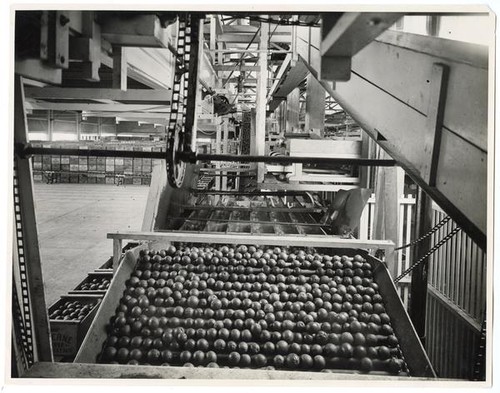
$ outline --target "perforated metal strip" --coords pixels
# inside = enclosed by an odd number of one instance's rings
[[[179,18],[179,23],[177,43],[177,56],[175,60],[175,69],[169,121],[168,125],[167,146],[167,174],[170,184],[176,184],[176,173],[173,167],[176,165],[174,156],[177,148],[176,143],[176,137],[180,139],[182,145],[184,129],[186,121],[187,91],[189,80],[189,64],[191,49],[191,30],[189,14],[182,14]]]
[[[19,299],[17,294],[17,290],[15,285],[13,285],[12,292],[12,305],[13,327],[15,331],[16,335],[16,345],[19,351],[22,364],[24,370],[27,370],[33,363],[33,359],[30,360],[29,353],[26,349],[26,337],[27,339],[24,323],[19,304]]]
[[[169,137],[174,133],[178,124],[179,116],[183,114],[182,108],[181,97],[184,96],[184,87],[182,83],[184,76],[185,60],[186,38],[186,21],[179,19],[179,24],[177,44],[177,51],[178,55],[175,60],[175,73],[173,85],[173,92],[172,96],[168,129]]]
[[[14,305],[20,306],[19,317],[14,319],[14,323],[20,323],[19,330],[21,333],[21,340],[23,349],[30,367],[34,361],[34,353],[33,332],[31,314],[31,308],[29,296],[29,292],[24,243],[22,215],[21,213],[22,209],[19,192],[19,184],[17,166],[17,159],[14,159],[14,170],[13,181],[14,203],[15,237],[18,255],[18,263],[21,291],[21,302],[17,302],[18,299],[13,299]],[[14,292],[16,298],[18,293]]]

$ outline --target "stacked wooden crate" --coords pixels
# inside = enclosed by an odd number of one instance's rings
[[[34,182],[82,183],[101,184],[149,185],[151,180],[152,158],[139,158],[80,156],[52,155],[35,155],[33,159],[33,166]],[[163,142],[134,144],[127,145],[122,143],[104,142],[98,143],[92,142],[88,143],[82,142],[59,142],[57,143],[34,143],[33,146],[59,148],[99,149],[114,150],[155,151],[164,151]]]

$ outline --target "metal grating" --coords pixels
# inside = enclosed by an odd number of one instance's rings
[[[278,235],[291,234],[316,235],[322,235],[326,234],[323,228],[309,212],[298,212],[288,209],[287,204],[279,197],[258,196],[251,198],[239,196],[231,198],[227,197],[215,205],[210,204],[206,205],[194,204],[198,207],[206,206],[206,209],[193,210],[187,217],[170,217],[171,220],[183,219],[178,230],[187,231],[200,231],[234,233],[266,233]],[[305,208],[295,197],[292,203],[298,207]],[[242,203],[247,207],[247,211],[238,209]]]

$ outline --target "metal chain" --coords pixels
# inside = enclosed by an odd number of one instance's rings
[[[183,142],[183,135],[186,118],[187,92],[189,81],[188,75],[191,47],[191,33],[190,18],[189,14],[181,14],[178,20],[179,26],[177,40],[177,56],[175,59],[173,84],[167,140],[167,174],[170,184],[182,183],[183,173],[182,164],[176,163],[176,153]]]
[[[439,222],[427,233],[418,239],[415,240],[405,245],[395,248],[395,251],[410,247],[417,244],[430,236],[438,230],[450,220],[451,218],[450,216],[446,216]]]
[[[459,232],[462,228],[456,227],[434,246],[422,257],[415,263],[413,264],[396,278],[394,281],[396,283],[400,281],[404,277],[407,275],[417,267],[436,251],[444,244]]]
[[[21,336],[21,340],[27,359],[29,367],[33,364],[34,360],[33,331],[32,327],[31,312],[28,283],[24,244],[22,215],[21,214],[21,204],[19,190],[19,183],[17,169],[17,158],[14,158],[13,184],[14,202],[15,235],[18,255],[18,263],[19,271],[22,307],[20,311],[20,318],[16,323],[22,323],[22,326],[19,326],[21,332],[25,332]],[[13,301],[17,299],[17,293],[15,292],[16,297]],[[21,307],[21,305],[18,301],[17,305]]]
[[[21,359],[24,370],[26,370],[33,365],[33,357],[31,352],[27,351],[27,336],[22,314],[20,308],[19,299],[17,294],[17,290],[13,277],[12,294],[13,297],[12,302],[12,306],[13,326],[16,333],[16,344],[19,349],[21,353]]]

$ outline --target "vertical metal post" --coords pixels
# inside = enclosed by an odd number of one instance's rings
[[[216,126],[216,134],[215,145],[216,143],[215,150],[216,154],[221,154],[221,140],[222,128],[220,123],[218,122]],[[215,179],[215,189],[219,191],[221,190],[221,177],[217,176]],[[219,169],[221,168],[221,164],[220,160],[215,162],[215,166],[218,170]],[[218,200],[217,196],[216,199]]]
[[[228,149],[229,128],[229,125],[227,119],[225,119],[222,125],[223,135],[222,142],[223,140],[223,149],[222,149],[224,154],[229,154]],[[228,175],[227,171],[225,175],[222,179],[221,189],[224,191],[228,190],[227,189],[227,185]]]
[[[120,46],[113,46],[113,59],[112,82],[112,87],[123,90],[127,90],[127,65],[126,52],[124,48]]]
[[[306,102],[305,127],[306,131],[319,131],[319,136],[324,137],[325,104],[325,92],[324,88],[313,75],[309,74],[307,77]]]
[[[257,84],[256,109],[256,153],[262,156],[265,152],[266,120],[267,90],[267,67],[268,63],[267,54],[269,34],[269,23],[261,23],[259,51],[260,50],[258,63],[259,67],[259,76]],[[257,182],[260,183],[264,182],[265,163],[257,163]]]
[[[412,271],[411,281],[409,309],[409,314],[418,335],[425,348],[425,340],[426,308],[428,259]],[[417,196],[416,215],[416,224],[414,232],[414,240],[429,232],[432,227],[432,200],[419,187]],[[416,261],[424,255],[431,247],[431,236],[420,242],[412,251],[412,260]]]
[[[101,140],[102,136],[101,119],[99,116],[97,119],[97,140]],[[115,119],[115,135],[116,133],[116,117]],[[82,120],[83,122],[83,118],[82,116]]]
[[[80,121],[80,115],[77,111],[75,114],[75,121],[77,137],[77,141],[80,141],[81,136]]]
[[[193,130],[191,138],[191,147],[192,151],[197,152],[197,133],[198,127],[197,122],[198,116],[201,112],[202,94],[201,86],[197,72],[195,81],[193,81],[195,84],[195,103],[193,125]],[[203,60],[204,52],[204,34],[200,33],[198,39],[197,68],[200,68]],[[202,32],[204,31],[204,19],[200,19],[199,24],[199,31]],[[194,36],[193,39],[197,39]]]
[[[48,141],[52,141],[53,139],[53,129],[54,119],[53,110],[49,110],[47,111],[48,127],[48,133],[47,135]]]

